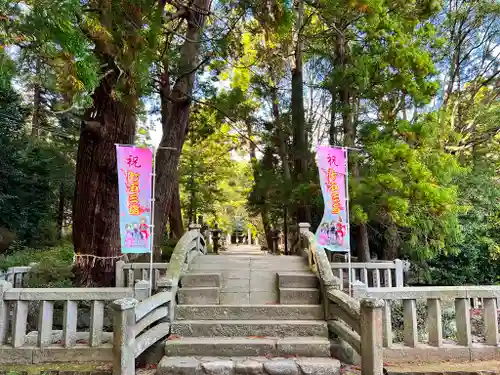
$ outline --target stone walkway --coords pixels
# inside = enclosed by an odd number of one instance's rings
[[[209,255],[196,258],[188,269],[192,272],[216,272],[221,274],[220,305],[278,304],[279,298],[276,281],[278,272],[288,272],[309,273],[307,263],[300,256],[275,256],[262,251],[257,246],[247,245],[231,245],[227,251],[223,251],[218,255]]]

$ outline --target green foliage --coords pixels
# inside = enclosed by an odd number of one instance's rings
[[[358,222],[365,220],[383,228],[399,228],[395,231],[387,230],[382,246],[386,252],[391,247],[396,249],[396,257],[401,247],[405,254],[415,260],[431,258],[440,251],[450,248],[457,240],[459,236],[457,193],[458,189],[454,182],[454,178],[458,178],[463,171],[454,157],[440,149],[439,145],[442,141],[439,131],[439,125],[432,116],[427,116],[415,122],[399,121],[392,125],[376,123],[366,125],[361,132],[361,137],[366,153],[362,160],[362,180],[352,182],[352,200],[355,205],[353,221]]]
[[[0,269],[5,270],[10,267],[19,266],[27,266],[31,263],[41,263],[43,260],[45,265],[50,266],[50,264],[61,264],[69,266],[73,263],[74,252],[71,243],[62,243],[54,247],[41,249],[36,249],[19,247],[9,255],[0,255]]]
[[[56,258],[46,257],[41,260],[38,265],[34,266],[30,272],[26,282],[26,287],[36,288],[40,287],[47,288],[55,288],[74,287],[74,275],[72,271],[72,264],[69,264],[63,260]]]
[[[57,239],[58,231],[55,219],[58,207],[57,202],[58,194],[61,182],[71,181],[73,168],[72,162],[68,160],[62,149],[55,148],[53,143],[29,138],[24,132],[24,124],[28,113],[26,108],[21,105],[20,97],[9,87],[4,88],[0,87],[0,168],[4,173],[0,182],[0,225],[16,233],[18,240],[30,246],[41,246],[53,243]]]
[[[187,218],[193,220],[199,215],[203,216],[205,221],[212,225],[217,221],[220,229],[230,230],[233,218],[244,213],[244,206],[251,182],[247,163],[235,160],[230,153],[238,146],[238,140],[227,124],[217,127],[217,113],[213,108],[201,107],[195,107],[190,123],[191,129],[184,146],[180,164],[181,198],[182,207]]]

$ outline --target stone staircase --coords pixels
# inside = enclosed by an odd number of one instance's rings
[[[302,257],[241,254],[235,251],[227,255],[209,255],[196,258],[181,281],[181,287],[178,293],[179,299],[169,339],[165,342],[165,355],[158,367],[158,373],[165,375],[182,375],[193,374],[222,375],[243,374],[266,375],[337,374],[340,370],[340,361],[331,358],[331,348],[323,307],[320,303],[319,285],[316,276],[309,271],[305,261]]]

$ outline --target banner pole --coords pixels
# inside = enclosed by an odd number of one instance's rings
[[[154,239],[155,225],[154,227],[155,219],[155,198],[156,176],[155,172],[156,168],[156,159],[157,151],[155,147],[152,148],[153,154],[153,163],[151,177],[152,175],[152,187],[151,210],[151,229],[150,234],[151,238],[150,241],[150,281],[149,279],[150,287],[150,296],[152,296],[153,289],[153,273]]]
[[[348,264],[349,270],[348,272],[349,276],[348,291],[349,289],[349,296],[352,296],[351,292],[352,288],[351,286],[352,282],[352,265],[351,254],[350,233],[350,229],[349,206],[349,180],[348,157],[348,148],[344,147],[345,159],[345,167],[346,173],[345,178],[346,200],[346,218],[347,220],[346,231],[349,236]]]

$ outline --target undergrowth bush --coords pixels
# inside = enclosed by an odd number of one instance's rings
[[[49,261],[60,262],[71,265],[73,261],[74,252],[72,244],[69,242],[65,242],[56,246],[48,248],[39,249],[35,249],[23,247],[18,247],[12,252],[6,255],[0,255],[0,270],[6,270],[10,267],[19,266],[27,266],[31,263],[38,263],[44,259]]]
[[[74,276],[72,270],[74,253],[72,243],[66,242],[54,247],[42,249],[20,248],[8,255],[0,255],[0,269],[6,270],[10,267],[21,266],[27,266],[34,262],[38,264],[33,267],[25,281],[25,287],[69,287],[74,286]]]

